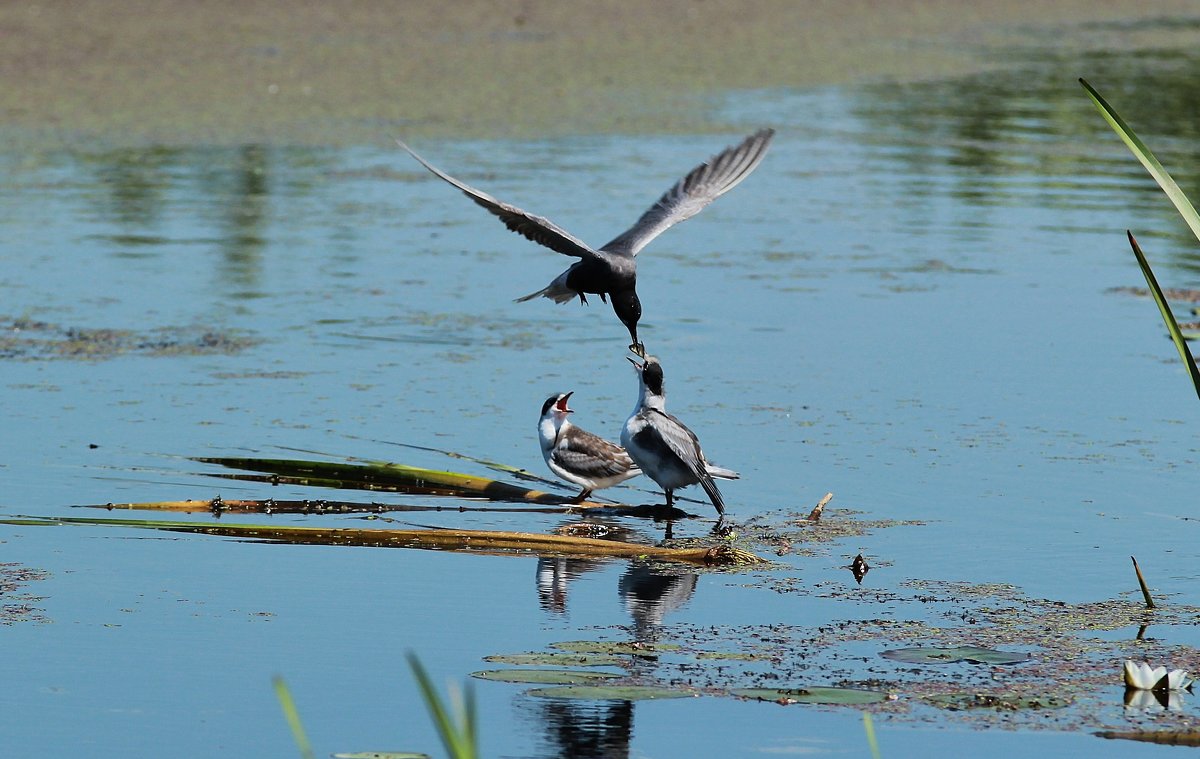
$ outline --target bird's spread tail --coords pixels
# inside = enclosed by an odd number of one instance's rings
[[[710,477],[732,480],[740,479],[740,475],[736,472],[732,470],[710,464],[706,464],[706,472]]]
[[[545,297],[550,299],[559,304],[567,302],[575,298],[577,293],[552,283],[552,284],[536,292],[518,298],[513,302],[525,302],[538,297]]]

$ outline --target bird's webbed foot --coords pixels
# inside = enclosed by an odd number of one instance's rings
[[[631,352],[643,359],[646,359],[646,351],[643,343],[636,341],[628,346],[628,348]]]

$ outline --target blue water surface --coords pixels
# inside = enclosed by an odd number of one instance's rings
[[[768,158],[743,185],[650,245],[639,259],[644,341],[665,366],[669,408],[697,431],[710,458],[743,474],[722,486],[734,521],[795,518],[832,490],[831,517],[925,522],[876,530],[784,558],[784,568],[729,574],[651,573],[622,562],[559,565],[538,559],[363,548],[270,545],[215,537],[84,526],[2,526],[3,562],[49,572],[13,595],[41,617],[4,626],[0,733],[10,755],[288,756],[293,748],[269,681],[283,673],[319,751],[437,750],[439,745],[403,657],[415,650],[440,684],[487,666],[481,658],[582,638],[670,637],[707,626],[734,640],[742,626],[780,624],[795,629],[876,617],[929,620],[920,603],[869,601],[868,590],[900,593],[913,579],[1013,585],[1030,597],[1076,602],[1137,597],[1128,556],[1136,555],[1162,599],[1197,604],[1195,395],[1150,299],[1111,290],[1144,285],[1124,237],[1133,229],[1167,287],[1200,287],[1200,250],[1158,190],[1095,113],[1074,78],[1089,71],[1197,198],[1197,136],[1173,125],[1191,101],[1177,67],[1149,55],[1130,61],[1031,59],[973,78],[910,85],[734,92],[712,105],[719,134],[585,136],[526,142],[433,141],[413,146],[447,171],[599,244],[617,234],[695,163],[764,124],[779,130]],[[215,333],[247,340],[245,349],[165,356],[140,348],[95,358],[60,357],[47,347],[0,359],[5,434],[0,435],[0,516],[109,516],[76,505],[212,498],[343,498],[393,503],[471,502],[214,479],[222,470],[192,457],[367,458],[486,473],[476,466],[400,443],[450,450],[543,472],[534,426],[544,398],[571,390],[578,424],[614,439],[637,396],[623,329],[606,306],[511,301],[548,283],[569,261],[518,237],[393,148],[318,149],[244,146],[7,154],[0,189],[0,317],[10,329],[43,336],[73,328],[127,330],[141,336]],[[797,753],[868,755],[859,711],[785,707],[714,697],[648,703],[540,701],[510,684],[479,682],[480,731],[487,756],[686,756]],[[883,755],[1150,754],[1163,749],[1098,740],[1086,732],[986,729],[876,717]],[[544,532],[572,520],[559,515],[455,511],[392,515],[403,524]],[[226,520],[371,527],[355,517],[277,515]],[[874,564],[859,601],[844,565],[860,551]],[[702,537],[716,516],[702,502],[676,533]],[[783,576],[841,593],[778,593],[767,581]],[[1155,632],[1170,644],[1198,645],[1195,629],[1173,625]],[[651,483],[637,481],[614,498],[654,502]],[[1156,112],[1143,111],[1131,82],[1152,82]],[[1108,725],[1123,724],[1116,661]],[[625,519],[644,540],[661,539],[663,525]],[[845,669],[864,677],[881,645],[863,644],[865,662]]]

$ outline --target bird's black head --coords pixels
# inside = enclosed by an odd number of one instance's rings
[[[540,414],[544,416],[549,412],[551,408],[557,406],[558,410],[565,413],[570,413],[571,409],[567,408],[567,402],[569,398],[573,393],[573,391],[568,393],[559,393],[549,397],[544,403]]]
[[[644,384],[650,393],[656,395],[664,396],[664,377],[661,365],[654,356],[646,356],[643,364],[638,364],[633,358],[629,359],[639,373]]]
[[[610,293],[614,311],[618,317],[627,327],[636,343],[636,327],[641,316],[642,312],[640,301],[634,289],[627,289]]]
[[[664,395],[664,376],[662,367],[654,358],[648,358],[642,372],[642,376],[648,390],[652,393],[658,395]]]

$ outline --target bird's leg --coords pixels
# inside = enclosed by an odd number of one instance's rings
[[[593,490],[587,488],[583,488],[582,490],[573,500],[574,503],[581,503],[584,501],[592,494]]]
[[[606,293],[602,292],[599,295],[601,299],[602,302],[607,304],[607,297]]]
[[[673,491],[670,489],[665,489],[666,501],[666,505],[668,509],[673,508]]]
[[[577,293],[580,299],[582,305],[588,305],[588,301],[584,292],[581,291]]]
[[[711,531],[712,535],[723,538],[728,536],[733,530],[733,525],[727,522],[723,512]]]

